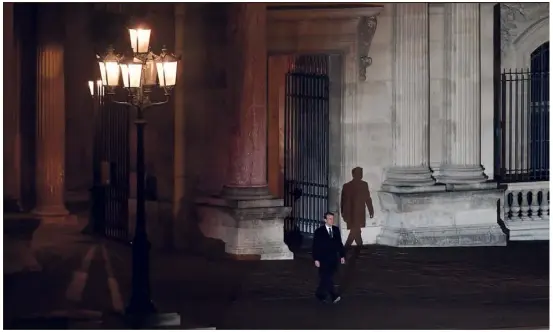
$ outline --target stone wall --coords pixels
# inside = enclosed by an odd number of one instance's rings
[[[353,141],[345,141],[343,145],[350,145],[354,152],[354,158],[347,164],[341,184],[351,180],[351,169],[356,166],[362,167],[364,171],[364,181],[368,182],[375,211],[374,219],[367,219],[367,226],[362,232],[363,243],[376,243],[376,236],[380,231],[380,226],[385,219],[385,214],[381,209],[380,198],[377,193],[384,179],[386,168],[391,164],[392,158],[392,55],[393,48],[392,41],[392,17],[393,13],[391,4],[385,4],[383,10],[378,16],[378,25],[370,49],[369,55],[372,59],[372,64],[367,70],[367,78],[365,82],[355,82],[358,86],[357,108],[351,119],[343,119],[349,122],[345,127],[344,133],[353,132]]]

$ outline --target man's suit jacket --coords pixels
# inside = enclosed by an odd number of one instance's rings
[[[312,253],[313,260],[320,262],[321,266],[337,266],[339,258],[343,258],[345,256],[344,249],[339,228],[335,226],[332,226],[333,237],[331,238],[325,224],[316,230],[314,234]]]

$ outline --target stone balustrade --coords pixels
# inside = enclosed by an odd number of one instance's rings
[[[502,212],[501,218],[510,232],[510,240],[549,240],[549,182],[543,182],[535,182],[517,183],[509,184],[504,196],[501,202]]]

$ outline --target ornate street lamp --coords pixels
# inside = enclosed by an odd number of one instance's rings
[[[88,234],[94,234],[95,231],[99,231],[100,227],[97,221],[99,220],[98,215],[98,197],[100,189],[98,184],[100,179],[100,167],[97,163],[97,159],[96,159],[98,144],[97,132],[99,124],[99,111],[103,101],[104,89],[103,80],[99,79],[95,81],[88,81],[88,87],[93,102],[94,134],[92,169],[93,169],[93,185],[90,189],[91,199],[91,205],[90,214],[87,226],[83,229],[83,233]]]
[[[137,115],[135,123],[137,130],[137,152],[136,156],[137,180],[137,187],[136,224],[134,238],[132,242],[132,294],[126,310],[127,314],[144,319],[153,314],[156,310],[151,300],[150,291],[149,258],[150,245],[146,230],[145,191],[144,129],[146,122],[144,118],[144,111],[152,107],[168,103],[171,91],[176,83],[177,67],[179,59],[164,48],[159,56],[150,51],[149,44],[151,29],[129,29],[130,40],[133,51],[132,56],[124,57],[115,53],[114,47],[109,47],[105,55],[97,56],[101,75],[101,80],[106,93],[113,96],[121,83],[128,93],[128,101],[117,101],[112,98],[112,102],[128,106],[137,110]],[[156,85],[164,89],[165,100],[158,102],[151,102],[150,93]],[[159,84],[156,84],[156,71],[158,75]]]

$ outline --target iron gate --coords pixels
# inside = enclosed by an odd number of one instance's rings
[[[129,176],[130,152],[129,131],[130,111],[127,107],[115,104],[109,101],[110,96],[104,96],[100,94],[95,97],[94,120],[95,133],[94,137],[93,170],[94,183],[93,192],[92,209],[95,231],[110,238],[124,241],[128,241],[128,221],[129,215],[128,202],[130,191]]]
[[[299,56],[292,59],[286,76],[285,91],[285,139],[284,196],[285,205],[292,207],[291,215],[285,220],[285,231],[297,230],[305,234],[313,234],[316,228],[323,223],[323,215],[328,209],[329,175],[329,97],[328,56],[320,55]]]
[[[549,177],[549,79],[549,43],[547,42],[536,49],[531,55],[531,67],[527,69],[504,70],[499,79],[499,113],[496,117],[496,166],[495,173],[498,180],[505,183],[514,182],[548,181]]]

